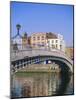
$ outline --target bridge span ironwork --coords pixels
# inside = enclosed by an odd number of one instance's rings
[[[44,61],[48,60],[52,60],[59,61],[66,64],[68,66],[69,70],[69,71],[73,72],[73,61],[68,57],[67,57],[65,53],[58,50],[53,51],[55,50],[41,49],[26,49],[22,50],[18,50],[15,52],[12,51],[11,54],[11,68],[13,71],[17,71],[21,69],[21,68],[28,67],[28,65],[33,64],[34,64]]]

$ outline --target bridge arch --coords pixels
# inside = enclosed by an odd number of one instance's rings
[[[51,51],[45,50],[26,50],[22,51],[16,52],[18,53],[13,56],[11,57],[13,57],[11,61],[12,68],[18,68],[16,67],[21,68],[24,66],[26,67],[26,65],[32,64],[36,64],[34,63],[39,62],[47,60],[53,60],[57,62],[57,61],[61,62],[67,66],[69,71],[73,72],[73,61],[69,58],[63,53],[58,51],[58,52]]]

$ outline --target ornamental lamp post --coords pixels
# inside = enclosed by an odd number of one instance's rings
[[[20,32],[19,31],[21,27],[21,25],[19,24],[16,25],[17,30],[17,34],[16,37],[19,36],[21,38]],[[22,48],[22,45],[19,39],[18,38],[18,43],[17,44],[19,49]]]
[[[19,31],[21,27],[21,25],[19,24],[16,25],[17,31],[17,35],[19,35]]]

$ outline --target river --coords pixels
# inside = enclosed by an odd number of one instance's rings
[[[42,72],[44,73],[38,73],[40,72],[37,73],[33,72],[35,73],[30,72],[32,73],[28,72],[30,73],[27,72],[27,73],[22,72],[24,73],[17,73],[12,76],[11,83],[11,98],[19,98],[34,97],[49,96],[55,96],[66,95],[70,95],[74,94],[73,85],[73,75],[68,74],[54,73],[55,72],[51,73],[46,73]]]

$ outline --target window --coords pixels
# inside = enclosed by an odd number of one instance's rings
[[[55,45],[52,45],[53,50],[55,47]]]
[[[35,46],[35,43],[32,45]]]
[[[38,35],[37,39],[40,40],[40,37]]]
[[[33,37],[33,40],[35,40],[35,37]]]
[[[56,43],[56,48],[58,48],[58,45]]]
[[[46,43],[42,42],[42,46],[46,45],[44,44]]]
[[[44,40],[44,36],[42,36],[42,40]]]
[[[58,41],[59,40],[56,40],[56,44]]]
[[[62,50],[62,45],[60,45],[60,50]]]

